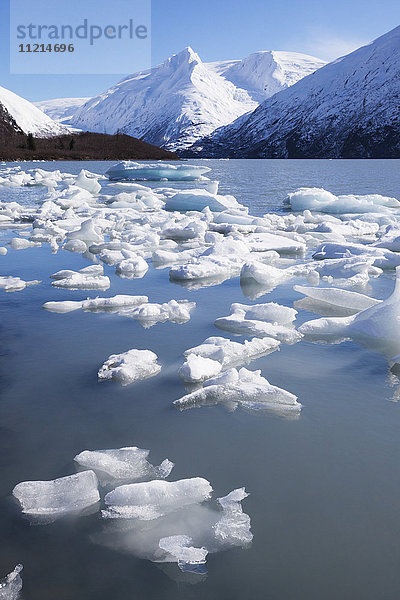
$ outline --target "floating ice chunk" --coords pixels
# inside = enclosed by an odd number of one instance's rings
[[[257,284],[264,287],[265,291],[272,290],[292,277],[291,272],[287,269],[281,269],[256,261],[246,262],[243,266],[240,274],[241,282],[253,281]]]
[[[238,545],[240,546],[248,544],[252,541],[253,536],[250,530],[251,525],[249,516],[243,512],[241,502],[250,495],[246,493],[245,488],[241,488],[231,491],[227,496],[217,499],[223,510],[223,516],[214,526],[215,537],[224,544],[231,546]]]
[[[268,303],[251,305],[246,305],[238,303],[233,303],[231,306],[231,314],[234,314],[235,312],[244,311],[246,319],[252,319],[265,321],[276,324],[284,325],[288,325],[292,324],[296,317],[297,313],[295,309],[272,302]]]
[[[41,242],[33,242],[23,238],[19,238],[17,237],[11,239],[10,244],[11,247],[16,250],[27,249],[25,248],[41,246]]]
[[[52,275],[51,278],[55,280],[52,284],[55,287],[71,289],[108,289],[110,286],[110,279],[103,275],[103,267],[100,265],[91,265],[93,266],[86,267],[76,272],[75,271],[67,270],[60,271]]]
[[[171,280],[184,282],[189,281],[199,281],[204,280],[205,284],[209,281],[219,283],[235,276],[239,275],[244,261],[241,257],[234,256],[232,257],[202,256],[195,260],[189,263],[171,268],[169,275]]]
[[[121,275],[125,277],[139,277],[144,275],[147,271],[149,267],[148,263],[140,256],[136,256],[138,257],[125,259],[119,262],[116,266],[116,273]]]
[[[148,303],[128,310],[121,311],[120,314],[136,320],[145,328],[149,328],[159,322],[164,322],[168,321],[179,324],[183,324],[190,320],[191,312],[195,307],[197,303],[186,300],[172,300],[167,303],[159,304]]]
[[[20,597],[20,592],[23,586],[22,579],[20,574],[23,569],[23,565],[18,564],[13,571],[0,581],[0,600],[18,600]]]
[[[395,209],[400,207],[400,202],[394,198],[391,198],[378,195],[347,195],[337,196],[321,188],[301,188],[294,193],[289,194],[289,200],[292,210],[297,211],[301,211],[308,210],[331,213],[354,213],[377,212],[390,212],[390,209]]]
[[[354,319],[349,325],[348,331],[353,338],[372,346],[391,357],[400,353],[400,266],[396,270],[396,278],[395,289],[389,298],[357,314]]]
[[[68,313],[77,310],[81,309],[84,301],[58,301],[50,302],[52,301],[44,303],[42,307],[46,310],[57,313]]]
[[[101,298],[89,299],[82,302],[82,309],[85,311],[98,312],[113,311],[117,311],[122,309],[136,307],[148,303],[148,296],[120,295],[115,295],[117,296],[106,298]]]
[[[204,341],[201,345],[190,349],[185,352],[186,361],[179,370],[179,374],[184,381],[190,383],[197,383],[202,382],[216,375],[221,371],[233,366],[238,366],[244,363],[250,362],[275,350],[279,347],[280,342],[272,338],[255,338],[250,341],[246,340],[243,344],[239,343],[220,337],[210,337]]]
[[[295,285],[293,289],[318,302],[322,302],[328,304],[338,307],[356,311],[357,312],[364,310],[372,306],[379,304],[381,301],[362,294],[337,288],[328,288],[308,287]]]
[[[380,248],[373,246],[361,244],[351,244],[346,242],[345,244],[333,243],[329,243],[323,244],[317,248],[312,257],[317,260],[326,259],[334,259],[347,258],[352,256],[365,258],[370,260],[376,267],[389,269],[394,268],[400,265],[400,257],[398,254],[384,248]]]
[[[123,161],[109,168],[106,174],[111,181],[128,179],[129,180],[143,180],[158,181],[163,179],[173,181],[191,181],[200,179],[203,175],[211,170],[210,168],[201,166],[196,166],[188,164],[171,164],[158,162],[154,163],[140,163],[128,161]]]
[[[94,203],[94,198],[90,192],[77,186],[73,185],[68,185],[68,187],[61,192],[56,192],[52,193],[49,199],[54,202],[58,205],[65,210],[72,208],[80,208],[88,206]]]
[[[82,223],[80,228],[67,234],[67,240],[76,240],[83,241],[88,247],[92,244],[97,243],[101,243],[104,241],[103,236],[98,233],[98,229],[92,219],[88,219]]]
[[[166,199],[165,210],[176,211],[202,211],[207,207],[214,212],[219,212],[234,208],[243,208],[234,197],[229,195],[223,196],[218,194],[214,195],[206,190],[197,190],[193,189],[188,191],[180,191],[173,196]]]
[[[206,564],[206,558],[208,554],[208,550],[204,547],[198,548],[194,547],[192,538],[186,535],[177,535],[161,538],[159,542],[159,548],[167,553],[165,560],[167,562],[177,562],[179,567],[183,571],[192,571],[197,572],[199,571],[195,568]],[[206,569],[200,572],[205,573]]]
[[[160,481],[152,481],[145,483],[136,483],[128,485],[120,486],[106,495],[105,502],[109,509],[101,512],[104,518],[115,518],[152,520],[190,505],[202,503],[210,498],[212,490],[210,483],[203,478],[182,479],[174,482]]]
[[[0,255],[6,255],[8,251],[6,247],[0,247]]]
[[[23,513],[28,515],[42,517],[48,517],[55,519],[66,514],[81,511],[95,504],[100,500],[97,477],[93,471],[85,471],[80,473],[65,477],[49,481],[33,481],[23,482],[16,485],[13,491],[14,497],[19,501]]]
[[[81,170],[75,181],[75,185],[81,188],[86,190],[95,196],[101,190],[101,186],[98,181],[99,176],[90,172],[85,170]]]
[[[281,254],[289,254],[304,253],[306,250],[306,245],[304,242],[296,241],[287,237],[270,233],[266,233],[251,233],[243,239],[250,251],[255,252],[276,251]]]
[[[25,281],[17,277],[9,276],[4,277],[0,277],[0,289],[4,289],[5,293],[6,292],[20,291],[24,289],[28,286],[40,284],[42,282],[38,280]]]
[[[236,304],[232,304],[231,307],[230,315],[216,319],[214,324],[218,328],[235,334],[256,337],[272,337],[282,342],[291,344],[295,343],[301,339],[301,334],[293,327],[292,322],[297,314],[296,310],[273,303],[267,303],[251,306]]]
[[[179,375],[185,382],[192,383],[202,382],[220,373],[222,366],[220,363],[212,359],[203,357],[195,354],[189,354],[187,357],[185,362],[179,370]]]
[[[151,451],[133,447],[125,447],[127,448],[105,450],[91,451],[86,450],[77,455],[74,460],[82,467],[95,471],[102,483],[114,483],[120,481],[129,481],[133,482],[143,480],[165,479],[171,472],[175,464],[166,459],[158,466],[154,466],[146,460]]]
[[[91,265],[78,271],[78,272],[85,275],[89,275],[93,276],[102,275],[104,271],[103,266],[99,265]],[[75,271],[69,270],[61,270],[49,276],[51,279],[60,280],[68,277],[76,273]]]
[[[200,406],[208,406],[220,403],[225,405],[231,410],[235,410],[239,405],[252,410],[268,410],[280,414],[299,414],[302,405],[297,402],[297,397],[289,392],[270,384],[266,379],[261,376],[261,371],[253,372],[241,367],[239,371],[231,369],[207,381],[202,388],[174,401],[174,405],[182,409]]]
[[[118,382],[123,385],[129,385],[135,381],[152,377],[160,372],[161,366],[157,364],[158,355],[148,350],[138,350],[134,349],[118,355],[111,355],[99,370],[98,377],[100,381],[111,380]]]
[[[77,239],[73,239],[68,241],[64,244],[63,249],[74,253],[78,253],[81,254],[86,252],[88,248],[86,243],[84,241]]]

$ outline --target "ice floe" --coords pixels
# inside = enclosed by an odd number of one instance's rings
[[[23,569],[23,565],[18,564],[13,571],[0,581],[0,600],[19,600],[21,591],[23,586],[22,579],[20,574]]]
[[[289,200],[292,210],[299,211],[309,210],[314,211],[332,213],[357,213],[386,211],[389,209],[396,209],[400,208],[400,202],[394,198],[385,197],[377,194],[363,195],[346,195],[336,196],[330,192],[320,188],[302,188],[293,193],[289,194]]]
[[[76,272],[71,270],[62,270],[50,276],[54,280],[52,284],[55,287],[69,289],[82,289],[86,290],[95,289],[108,289],[110,286],[110,279],[106,276],[103,275],[103,267],[100,265],[95,265],[86,267]]]
[[[20,483],[13,488],[13,496],[19,501],[23,514],[49,522],[67,514],[80,512],[98,503],[100,499],[98,488],[98,481],[94,471],[87,471],[49,481],[28,481]]]
[[[297,401],[297,397],[284,389],[271,385],[266,379],[261,376],[261,371],[250,371],[243,367],[239,370],[231,369],[206,381],[201,389],[192,392],[173,402],[175,406],[182,409],[204,406],[212,406],[220,403],[233,412],[239,406],[253,411],[262,410],[271,411],[280,415],[295,415],[300,413],[302,406]]]
[[[110,380],[115,381],[124,386],[128,385],[136,381],[149,378],[156,375],[160,372],[161,367],[157,362],[158,358],[156,354],[148,350],[141,350],[133,349],[117,355],[111,355],[98,371],[98,377],[100,381]]]
[[[302,336],[294,327],[292,323],[296,316],[297,312],[294,308],[285,307],[275,303],[269,303],[250,306],[235,303],[231,305],[230,314],[225,317],[221,317],[215,320],[215,326],[220,329],[239,335],[255,337],[270,337],[285,343],[292,344],[298,342]]]
[[[131,484],[118,487],[106,495],[105,500],[107,509],[102,511],[103,518],[153,520],[190,505],[204,502],[211,497],[212,487],[207,480],[198,477],[170,482],[158,480],[148,482]]]
[[[20,291],[24,289],[28,286],[36,285],[42,283],[39,280],[25,281],[18,277],[11,276],[7,276],[3,277],[0,276],[0,289],[2,289],[6,292]]]
[[[112,483],[123,482],[133,482],[146,480],[163,479],[169,476],[175,464],[166,459],[158,466],[153,466],[147,459],[150,452],[151,451],[134,447],[124,447],[126,448],[90,451],[86,450],[77,455],[74,460],[82,467],[94,471],[103,485]]]
[[[180,377],[187,383],[200,383],[231,367],[246,364],[279,348],[280,342],[275,339],[266,337],[261,339],[256,337],[250,341],[246,340],[242,343],[234,342],[228,339],[220,337],[209,337],[202,344],[196,347],[189,349],[184,353],[186,360],[179,370]]]
[[[156,163],[140,163],[129,161],[123,161],[114,165],[106,172],[106,176],[111,180],[148,180],[157,181],[161,180],[180,181],[191,181],[200,179],[203,175],[211,170],[211,168],[191,165],[186,163],[182,164],[171,164],[158,162]]]
[[[368,308],[348,317],[328,318],[316,319],[305,323],[298,329],[306,338],[318,340],[335,341],[335,342],[352,339],[366,346],[371,349],[384,354],[390,359],[400,353],[400,266],[396,270],[396,282],[394,291],[386,300],[376,303]]]

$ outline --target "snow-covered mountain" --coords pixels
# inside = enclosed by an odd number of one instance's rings
[[[16,133],[31,133],[37,137],[50,137],[62,134],[68,131],[65,127],[57,123],[31,103],[14,93],[0,86],[0,107],[2,108],[3,118],[7,119],[11,118],[13,122],[12,127]]]
[[[316,157],[400,157],[400,26],[369,44],[327,65],[262,103],[251,115],[242,117],[232,124],[217,131],[211,136],[198,142],[194,149],[204,156],[293,158]]]
[[[292,85],[298,81],[326,64],[326,62],[311,56],[293,52],[269,51],[261,51],[252,54],[243,60],[208,63],[206,65],[239,88],[245,89],[252,99],[259,104],[276,93]]]
[[[238,117],[255,109],[261,101],[298,80],[323,65],[323,61],[312,57],[294,53],[280,52],[259,52],[243,60],[212,63],[203,63],[198,55],[190,47],[171,57],[161,65],[146,71],[131,75],[103,93],[91,99],[78,109],[69,122],[72,126],[85,130],[109,133],[123,132],[171,150],[181,150],[187,148],[204,136],[208,135],[216,129],[232,122]]]
[[[52,119],[55,121],[63,123],[68,123],[72,116],[81,106],[91,99],[87,97],[85,98],[60,98],[41,101],[32,103],[38,108]]]

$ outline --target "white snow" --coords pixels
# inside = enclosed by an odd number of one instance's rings
[[[71,124],[84,130],[112,133],[120,131],[154,144],[176,150],[187,148],[198,139],[244,114],[255,109],[260,101],[293,83],[321,66],[323,61],[295,53],[269,52],[253,54],[243,61],[231,61],[223,63],[204,63],[192,48],[188,47],[150,70],[130,75],[113,87],[93,98],[80,107],[70,120]]]
[[[59,98],[39,101],[32,103],[53,120],[67,125],[73,114],[84,104],[91,98]]]
[[[109,380],[115,381],[125,386],[139,380],[149,378],[159,373],[161,366],[157,364],[158,355],[148,350],[141,350],[133,349],[124,353],[116,355],[111,355],[98,371],[98,377],[100,381]]]
[[[31,133],[37,137],[50,137],[68,133],[68,129],[54,121],[38,108],[28,101],[14,93],[0,86],[0,102],[5,108],[25,134]]]

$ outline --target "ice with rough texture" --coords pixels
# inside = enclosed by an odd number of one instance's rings
[[[180,191],[173,196],[167,199],[165,209],[172,211],[202,211],[207,207],[214,212],[220,212],[229,209],[234,209],[243,208],[233,196],[224,196],[210,193],[206,190],[188,190],[186,191]]]
[[[142,480],[159,479],[164,479],[169,476],[175,464],[166,459],[158,466],[153,466],[147,459],[150,452],[151,451],[135,447],[124,447],[126,448],[104,450],[90,451],[86,450],[77,455],[74,460],[82,467],[92,470],[97,474],[101,483],[114,483],[120,481],[129,481],[133,482]]]
[[[192,383],[197,383],[202,382],[218,374],[221,370],[225,370],[233,366],[238,366],[244,363],[250,362],[275,350],[279,347],[280,342],[272,338],[255,338],[249,341],[245,340],[243,344],[235,342],[225,338],[219,337],[209,337],[200,345],[184,352],[186,360],[179,371],[179,375],[185,382]]]
[[[272,385],[261,375],[261,371],[250,371],[242,367],[239,371],[231,369],[205,382],[203,388],[174,401],[174,405],[182,409],[190,408],[198,406],[209,406],[221,403],[231,410],[235,410],[239,406],[253,410],[268,410],[282,415],[299,414],[301,407],[296,396],[285,390]]]
[[[215,537],[225,545],[243,545],[248,544],[252,541],[253,536],[250,530],[250,517],[243,512],[241,502],[250,495],[245,492],[245,487],[234,490],[224,497],[218,498],[218,501],[223,510],[223,516],[214,526]]]
[[[346,195],[336,196],[330,192],[320,188],[302,188],[293,193],[289,194],[289,200],[292,210],[297,211],[302,211],[307,210],[330,213],[346,213],[391,212],[387,209],[400,208],[400,203],[397,199],[385,197],[377,194],[363,195]]]
[[[129,161],[123,161],[109,168],[105,175],[111,180],[144,180],[157,181],[161,180],[180,181],[192,181],[200,179],[203,175],[211,170],[210,168],[201,166],[196,166],[188,164],[171,164],[158,162],[156,163],[140,163]]]
[[[302,337],[300,333],[293,327],[292,322],[297,314],[296,310],[291,308],[282,306],[275,303],[269,303],[250,306],[233,303],[231,307],[230,315],[216,319],[215,326],[220,329],[236,334],[240,335],[256,337],[271,337],[285,343],[292,344],[298,342]]]
[[[108,508],[102,511],[102,517],[109,518],[152,520],[190,505],[201,503],[210,498],[212,490],[210,483],[205,479],[197,477],[197,478],[179,480],[174,482],[160,481],[153,481],[120,486],[106,495],[105,502]]]
[[[18,277],[10,276],[0,277],[0,289],[4,289],[5,292],[21,291],[28,286],[35,285],[42,283],[39,280],[25,281]]]
[[[98,377],[100,381],[110,380],[115,381],[124,386],[128,385],[136,381],[152,377],[160,373],[161,367],[157,362],[158,358],[156,354],[148,350],[141,350],[133,349],[124,353],[116,355],[111,355],[98,371]]]
[[[135,307],[148,303],[148,296],[120,295],[115,295],[117,296],[106,298],[102,298],[88,299],[82,302],[82,309],[85,311],[97,312],[116,311],[123,309]]]
[[[191,316],[191,312],[196,307],[196,303],[185,300],[171,300],[165,304],[148,303],[129,309],[120,311],[120,314],[138,321],[144,328],[148,328],[159,322],[164,322],[169,321],[173,323],[182,324],[190,320]]]
[[[57,479],[48,481],[29,481],[20,483],[16,485],[13,491],[13,496],[19,501],[23,513],[35,517],[44,517],[54,519],[70,513],[79,512],[99,502],[100,498],[98,490],[98,481],[94,472],[89,470],[80,473]]]
[[[106,276],[103,275],[103,267],[100,265],[94,265],[92,266],[86,267],[76,272],[75,271],[67,270],[60,271],[52,275],[51,278],[55,280],[51,283],[55,287],[70,289],[108,289],[110,286],[110,279]]]
[[[19,600],[21,591],[23,586],[22,579],[20,574],[23,569],[23,565],[18,564],[13,571],[0,581],[0,600]]]
[[[186,535],[178,535],[162,538],[160,539],[159,544],[160,549],[165,551],[167,555],[165,559],[173,562],[177,562],[179,567],[183,571],[188,571],[193,570],[199,572],[195,569],[191,569],[190,567],[205,565],[208,551],[205,547],[199,548],[194,547],[192,538]]]
[[[383,353],[390,359],[400,353],[400,266],[396,270],[396,282],[394,291],[389,298],[352,316],[340,318],[332,318],[318,319],[306,322],[299,329],[305,336],[314,339],[341,341],[347,339],[353,339],[373,350]]]

